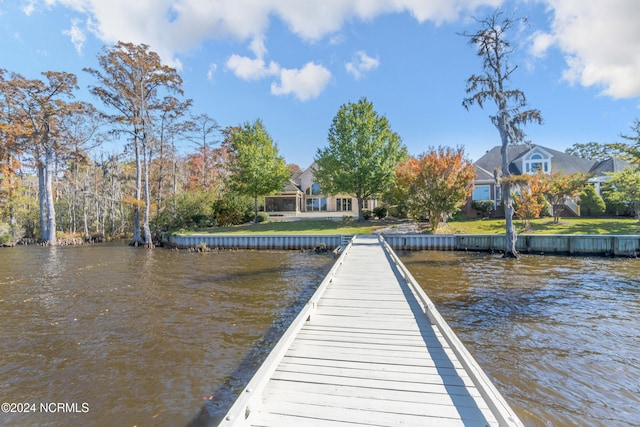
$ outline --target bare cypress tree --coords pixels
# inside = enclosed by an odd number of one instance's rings
[[[102,70],[87,68],[83,69],[97,79],[99,85],[90,87],[91,93],[101,99],[104,104],[113,109],[114,113],[107,116],[115,126],[114,132],[129,134],[134,151],[136,167],[136,183],[134,203],[134,229],[132,246],[144,245],[149,248],[153,247],[152,237],[149,224],[150,208],[149,166],[152,160],[153,138],[153,116],[162,110],[164,98],[160,97],[159,91],[163,90],[167,92],[182,95],[182,79],[175,69],[162,64],[160,57],[156,52],[150,51],[148,45],[119,42],[116,45],[104,48],[104,53],[97,58]],[[140,207],[143,208],[143,238],[140,226]]]
[[[481,28],[473,34],[463,33],[462,35],[469,38],[469,44],[477,49],[477,54],[483,61],[483,73],[470,76],[467,81],[466,92],[469,96],[463,100],[462,104],[466,109],[475,104],[483,108],[486,101],[493,101],[497,107],[497,113],[489,117],[500,133],[502,164],[500,182],[505,213],[506,225],[505,258],[515,258],[519,256],[516,247],[517,236],[513,222],[514,211],[510,180],[508,146],[522,142],[525,137],[521,127],[530,122],[542,123],[541,113],[535,109],[523,110],[527,105],[525,94],[517,89],[511,89],[508,85],[511,75],[518,68],[508,62],[513,49],[505,36],[518,21],[527,21],[523,19],[512,19],[504,17],[502,12],[497,9],[491,16],[481,20],[477,20]]]

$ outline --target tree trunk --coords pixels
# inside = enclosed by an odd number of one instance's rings
[[[254,195],[254,223],[258,223],[258,194]]]
[[[363,197],[358,194],[356,194],[357,203],[358,221],[363,221],[363,201],[364,203]]]
[[[83,221],[84,237],[85,241],[88,241],[90,236],[89,233],[88,226],[87,209],[87,205],[86,194],[87,193],[83,194]]]
[[[503,258],[519,258],[519,254],[516,248],[517,235],[513,220],[514,209],[513,206],[513,198],[511,192],[511,186],[507,178],[510,176],[509,168],[508,147],[509,140],[505,130],[504,118],[501,118],[501,126],[498,126],[502,142],[501,150],[502,164],[502,172],[503,180],[501,185],[503,194],[502,195],[504,205],[506,225],[505,242],[505,249]]]
[[[511,194],[511,186],[506,182],[504,182],[503,189],[503,196],[505,211],[506,228],[505,243],[505,250],[503,258],[519,258],[519,254],[516,248],[517,236],[516,230],[513,221],[514,208],[513,207],[513,198]]]
[[[130,245],[137,246],[144,243],[141,237],[140,218],[140,205],[141,197],[142,177],[140,153],[140,147],[137,135],[134,142],[135,149],[136,173],[136,185],[135,194],[136,204],[134,205],[133,222],[133,239]]]
[[[48,226],[47,218],[46,205],[46,196],[45,175],[46,171],[44,165],[38,162],[37,170],[38,178],[38,191],[39,209],[40,235],[42,241],[46,241],[48,236],[47,226]]]
[[[53,194],[53,148],[47,147],[45,154],[45,188],[46,200],[47,222],[47,235],[46,239],[49,245],[57,245],[56,230],[56,218]]]
[[[147,154],[147,146],[146,142],[143,146],[143,157],[144,179],[144,213],[143,222],[144,240],[144,244],[146,248],[153,248],[153,241],[150,229],[150,200],[149,169],[149,165],[150,161]]]

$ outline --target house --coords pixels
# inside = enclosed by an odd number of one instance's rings
[[[294,174],[282,191],[274,195],[265,197],[264,211],[272,215],[303,216],[307,213],[327,213],[327,216],[334,216],[338,214],[342,216],[357,216],[358,212],[357,199],[349,195],[329,195],[322,192],[320,186],[315,180],[315,171],[318,164],[314,163],[302,172]],[[377,206],[377,200],[365,200],[363,208],[371,210]]]
[[[619,172],[632,165],[623,161],[612,159],[599,161],[586,159],[534,144],[508,145],[509,171],[511,175],[532,174],[540,172],[547,174],[559,171],[568,174],[580,172],[590,177],[588,181],[593,184],[600,193],[600,185],[608,179],[607,173]],[[472,203],[476,200],[493,200],[496,213],[501,213],[501,197],[500,186],[496,184],[496,174],[502,170],[501,146],[496,146],[487,152],[475,162],[476,176],[472,195],[465,209],[467,215],[474,217]],[[575,213],[577,212],[577,205],[569,202],[567,207]]]

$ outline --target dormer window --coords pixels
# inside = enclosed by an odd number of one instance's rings
[[[541,172],[548,174],[550,171],[550,160],[544,157],[539,153],[534,153],[529,158],[524,160],[525,166],[525,172],[529,174],[533,174]]]

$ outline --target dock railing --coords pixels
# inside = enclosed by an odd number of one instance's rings
[[[353,240],[353,235],[327,275],[306,304],[283,335],[278,341],[265,360],[217,426],[245,426],[252,411],[257,411],[261,403],[263,392],[271,377],[293,341],[306,322],[310,320],[314,313],[318,302],[327,288],[333,281],[335,275],[349,253]]]
[[[500,426],[512,426],[525,427],[522,422],[497,389],[438,311],[433,303],[390,246],[386,241],[383,236],[379,236],[380,241],[401,275],[417,297],[426,314],[434,326],[438,328],[483,398],[495,416]]]

